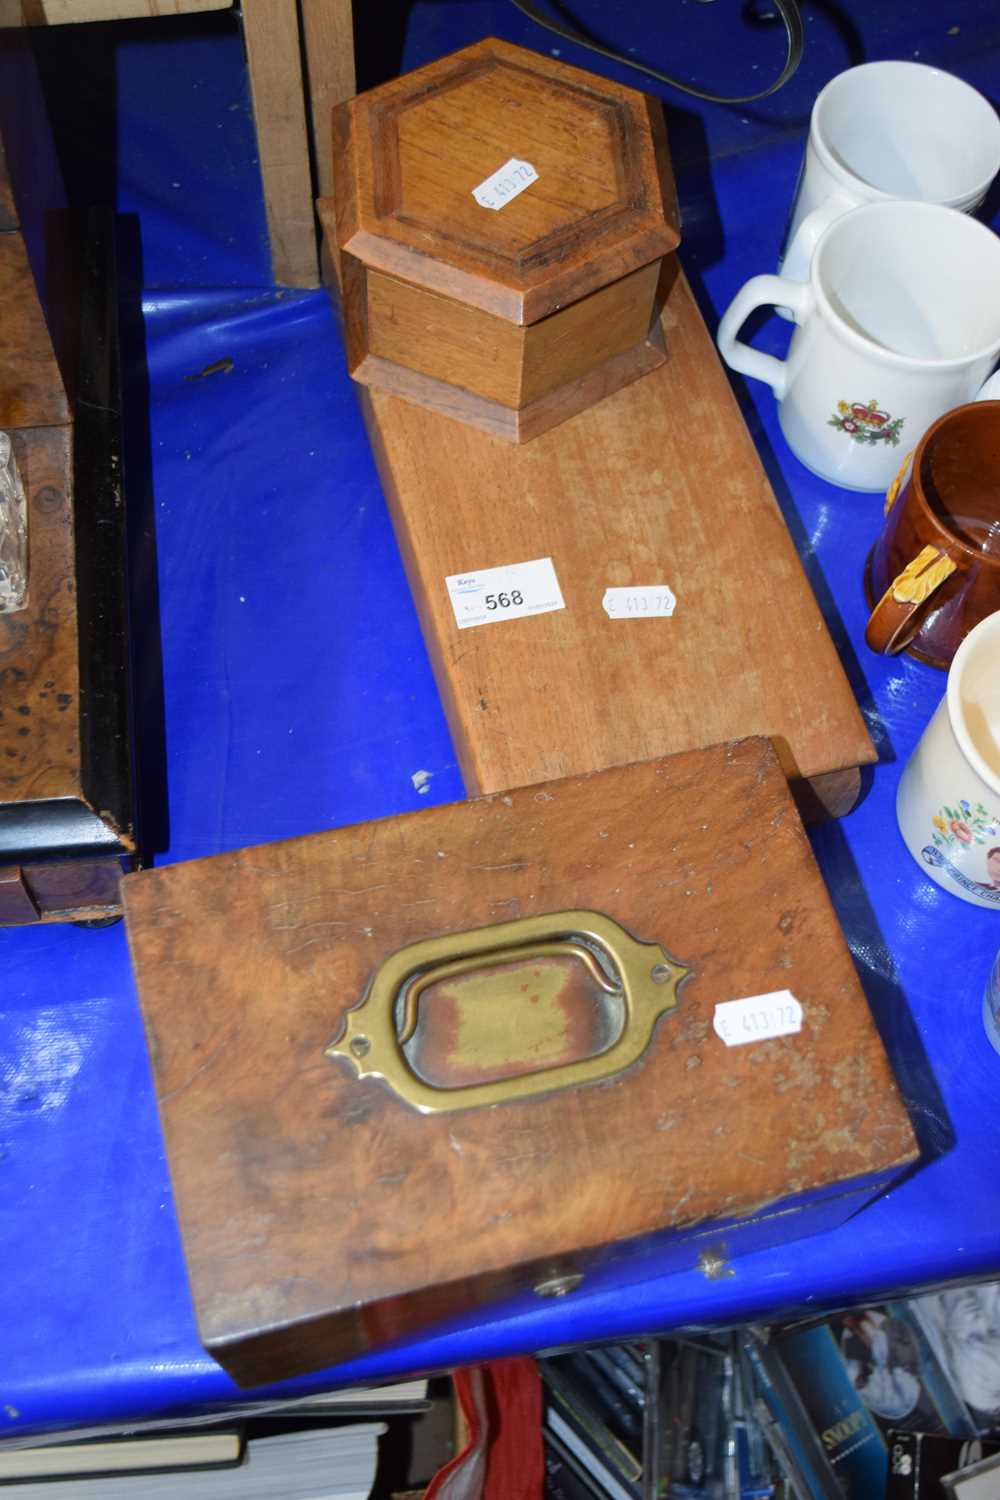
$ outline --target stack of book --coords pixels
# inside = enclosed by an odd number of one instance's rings
[[[376,1474],[379,1436],[387,1430],[383,1423],[305,1429],[246,1439],[237,1431],[139,1439],[64,1446],[51,1450],[25,1449],[0,1456],[0,1477],[18,1482],[12,1489],[18,1500],[83,1500],[91,1486],[95,1497],[117,1500],[368,1500]]]
[[[377,1473],[379,1437],[388,1430],[384,1421],[344,1421],[355,1412],[384,1416],[427,1409],[427,1381],[418,1380],[380,1389],[326,1393],[281,1403],[262,1403],[241,1409],[239,1421],[220,1425],[219,1414],[204,1414],[171,1431],[165,1423],[152,1423],[115,1436],[102,1429],[62,1434],[43,1446],[21,1439],[0,1447],[0,1491],[7,1487],[15,1500],[369,1500]]]

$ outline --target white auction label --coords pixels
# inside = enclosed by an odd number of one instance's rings
[[[551,558],[547,557],[531,561],[448,576],[445,580],[458,627],[461,629],[563,609],[565,605]]]
[[[716,1004],[712,1028],[726,1045],[732,1047],[797,1033],[801,1030],[803,1013],[801,1004],[788,989],[747,998]]]
[[[611,619],[630,619],[668,617],[672,615],[676,606],[676,597],[666,584],[617,587],[608,587],[603,595],[602,606]]]
[[[491,210],[499,210],[538,180],[538,173],[529,162],[512,158],[473,189],[473,196],[480,205]]]

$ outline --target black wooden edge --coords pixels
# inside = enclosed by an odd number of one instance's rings
[[[87,218],[81,281],[81,350],[75,422],[74,475],[74,511],[79,637],[81,780],[87,803],[125,849],[134,847],[136,833],[124,487],[122,461],[121,400],[114,214],[95,210]]]
[[[0,805],[0,862],[6,865],[42,861],[49,859],[121,855],[126,852],[115,831],[100,819],[81,800],[74,798],[54,798]]]

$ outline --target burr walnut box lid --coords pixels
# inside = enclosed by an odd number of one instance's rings
[[[801,1235],[853,1212],[917,1157],[910,1123],[774,751],[765,739],[751,739],[125,877],[126,918],[201,1337],[207,1349],[244,1385],[318,1368],[503,1296],[602,1286],[602,1275],[650,1276],[694,1261],[723,1226],[728,1251]]]

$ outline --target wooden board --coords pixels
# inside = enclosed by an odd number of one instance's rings
[[[659,369],[517,450],[499,439],[375,389],[361,393],[380,472],[468,790],[488,792],[759,733],[773,738],[788,777],[815,779],[874,761],[875,751],[749,435],[683,275],[677,274],[667,297],[662,323],[669,358]],[[444,581],[448,575],[551,556],[567,606],[561,611],[458,631]],[[601,606],[606,587],[666,583],[678,598],[672,618],[611,621]],[[858,775],[850,773],[847,798],[856,795]]]
[[[306,288],[319,284],[317,237],[306,118],[298,9],[292,0],[249,0],[243,7],[243,24],[271,249],[272,275],[278,284]]]
[[[517,1288],[532,1288],[548,1267],[572,1268],[584,1250],[741,1215],[762,1216],[779,1239],[804,1232],[805,1218],[764,1209],[794,1195],[803,1215],[811,1194],[884,1181],[915,1156],[912,1133],[831,905],[771,746],[759,739],[127,876],[123,884],[126,916],[202,1341],[240,1382],[261,1382],[321,1366]],[[378,1078],[359,1079],[349,1062],[323,1055],[385,957],[418,940],[568,908],[594,908],[694,970],[635,1066],[607,1080],[480,1108],[421,1115]],[[712,1031],[716,1003],[790,988],[805,1009],[802,1032],[756,1045],[727,1048]]]
[[[356,90],[352,5],[352,0],[299,0],[308,76],[316,189],[320,196],[327,197],[333,193],[330,119],[333,107],[353,96]]]
[[[7,8],[4,12],[4,24],[47,25],[94,22],[117,21],[136,18],[153,18],[230,8],[233,0],[6,0]],[[252,7],[256,0],[247,0]]]

